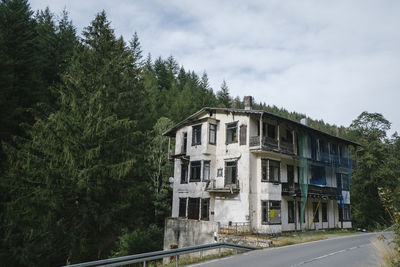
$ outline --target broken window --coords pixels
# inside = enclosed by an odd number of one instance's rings
[[[201,145],[201,125],[197,125],[192,127],[192,146],[199,145]]]
[[[281,162],[272,160],[266,159],[262,159],[262,181],[275,182],[277,183],[280,182],[280,163]]]
[[[237,122],[232,123],[226,124],[226,144],[233,143],[237,142]]]
[[[181,165],[181,184],[184,184],[188,182],[188,165],[186,163],[182,162]]]
[[[187,132],[184,132],[183,135],[183,141],[182,139],[183,145],[183,154],[186,154],[187,152]]]
[[[294,201],[289,201],[287,202],[288,204],[288,223],[294,223],[295,221],[295,210]]]
[[[318,202],[313,202],[313,215],[314,217],[313,222],[319,222],[319,211]]]
[[[217,125],[215,124],[209,124],[209,143],[215,145],[216,143],[216,135]]]
[[[190,182],[193,182],[200,181],[201,177],[201,161],[193,161],[191,162],[190,177]]]
[[[210,161],[204,161],[203,168],[203,181],[208,181],[210,177]]]
[[[200,198],[189,198],[188,205],[188,219],[193,219],[198,220],[199,218],[199,212],[200,202]]]
[[[247,126],[245,125],[241,125],[240,128],[240,145],[246,145],[247,137]]]
[[[270,200],[272,201],[262,201],[262,224],[280,224],[281,222],[281,212],[280,201],[274,201]]]
[[[328,214],[327,207],[327,203],[322,203],[322,222],[328,222]]]
[[[236,183],[237,173],[237,161],[228,161],[230,162],[225,162],[225,184],[234,184]]]
[[[208,198],[204,199],[201,199],[201,220],[205,220],[208,221],[209,219],[209,213],[210,199]]]
[[[177,216],[182,217],[186,217],[186,212],[187,202],[187,198],[179,198],[179,215]]]
[[[289,184],[293,184],[294,182],[294,166],[292,165],[287,165],[287,179]]]

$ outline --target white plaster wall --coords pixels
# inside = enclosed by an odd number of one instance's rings
[[[191,197],[210,198],[210,215],[210,219],[226,224],[230,222],[246,222],[249,218],[254,232],[264,233],[286,231],[293,231],[295,223],[287,224],[287,201],[282,199],[281,191],[282,187],[280,183],[276,184],[261,181],[261,158],[276,160],[281,162],[281,182],[287,182],[287,164],[294,166],[295,183],[299,181],[297,169],[300,161],[287,156],[265,151],[249,151],[249,137],[257,135],[257,125],[259,121],[259,116],[252,116],[222,112],[218,112],[208,119],[202,122],[202,139],[201,145],[191,147],[192,137],[192,126],[199,123],[183,127],[176,132],[175,154],[182,153],[183,132],[187,132],[187,153],[190,157],[190,161],[211,160],[210,179],[217,179],[217,170],[222,169],[224,174],[225,162],[229,160],[238,160],[238,176],[240,188],[240,192],[235,194],[210,193],[205,191],[206,182],[190,182],[186,184],[180,184],[181,170],[181,159],[175,159],[172,216],[177,218],[179,210],[179,197]],[[281,225],[262,225],[261,220],[261,200],[281,200]],[[340,226],[336,201],[328,201],[328,222],[322,224],[322,207],[319,212],[320,222],[319,228],[330,228]],[[226,144],[226,123],[238,121],[237,143]],[[217,145],[210,145],[208,141],[209,123],[217,124]],[[327,179],[327,186],[336,186],[336,171],[326,169]],[[308,227],[313,215],[312,210],[312,200],[308,200],[306,208],[306,226]],[[240,125],[247,125],[246,145],[240,146]],[[348,192],[343,192],[346,205],[350,202],[350,197]],[[296,206],[297,229],[300,229],[298,207]],[[309,167],[308,172],[308,182],[311,178],[311,172]],[[205,114],[201,116],[204,120],[210,114]],[[307,148],[307,156],[311,156],[310,150]],[[309,138],[307,138],[307,147],[309,146]],[[264,120],[269,123],[274,124],[272,121]],[[300,205],[299,198],[296,205]],[[218,179],[224,180],[224,176]],[[350,223],[344,222],[344,226]],[[315,228],[314,222],[311,228]],[[214,212],[214,217],[211,213]]]
[[[225,161],[237,160],[237,178],[239,181],[239,186],[240,190],[238,194],[229,194],[213,193],[215,200],[215,220],[220,222],[223,224],[227,224],[230,222],[247,222],[249,217],[249,192],[250,170],[249,134],[250,129],[249,124],[249,117],[246,115],[242,115],[230,113],[228,115],[225,113],[217,113],[216,118],[219,122],[219,127],[217,133],[216,162],[215,170],[222,169],[224,177],[225,171]],[[226,142],[226,123],[237,122],[237,142],[228,144]],[[240,125],[247,125],[246,141],[246,145],[240,145]]]

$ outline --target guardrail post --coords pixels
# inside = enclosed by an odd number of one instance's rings
[[[200,253],[200,259],[204,258],[203,257],[203,250],[201,250]]]
[[[178,255],[176,255],[175,258],[175,266],[178,267]]]
[[[143,261],[143,267],[146,267],[146,261]]]
[[[238,253],[238,250],[236,248],[235,250],[235,255],[239,254]]]
[[[221,248],[219,248],[219,257],[221,257]]]

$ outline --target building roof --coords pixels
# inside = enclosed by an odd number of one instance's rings
[[[171,128],[162,134],[166,136],[174,137],[177,130],[182,127],[190,124],[198,118],[201,114],[209,112],[216,112],[221,111],[219,112],[239,113],[260,115],[270,117],[279,120],[284,121],[296,126],[297,128],[302,129],[313,132],[317,134],[321,135],[349,144],[349,145],[360,146],[358,143],[339,137],[330,134],[319,130],[294,120],[292,120],[276,114],[261,110],[247,110],[243,109],[223,108],[205,107],[178,123]]]

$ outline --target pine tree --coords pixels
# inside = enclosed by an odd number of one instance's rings
[[[231,108],[231,98],[229,93],[229,89],[225,81],[226,80],[224,80],[221,86],[220,92],[219,90],[217,93],[217,98],[218,104],[220,107]]]
[[[44,110],[42,114],[36,114],[36,122],[28,132],[28,139],[18,139],[17,146],[7,145],[10,163],[10,168],[2,181],[2,185],[9,184],[12,189],[9,200],[5,204],[5,211],[2,215],[2,223],[5,227],[2,247],[8,248],[4,262],[11,262],[15,265],[43,266],[48,265],[59,265],[108,257],[117,244],[118,238],[124,228],[144,227],[147,218],[146,207],[153,205],[147,201],[148,189],[145,178],[145,136],[137,128],[137,122],[130,119],[131,113],[137,109],[129,100],[139,93],[134,85],[136,71],[132,64],[135,60],[121,37],[116,39],[103,11],[84,32],[83,45],[78,46],[71,63],[60,87],[60,105],[58,110],[48,113]]]

